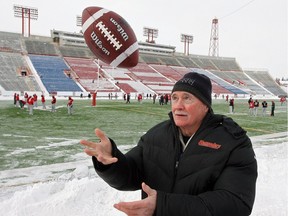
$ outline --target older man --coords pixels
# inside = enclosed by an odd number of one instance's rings
[[[192,72],[187,74],[174,85],[171,97],[172,111],[169,115],[169,119],[155,126],[139,139],[138,145],[125,154],[120,152],[113,140],[108,138],[99,128],[95,130],[96,136],[100,138],[100,143],[83,140],[79,142],[86,147],[84,151],[91,156],[96,172],[111,186],[120,190],[135,190],[142,189],[142,200],[131,202],[120,202],[113,206],[128,215],[157,216],[243,216],[251,214],[255,196],[255,188],[257,176],[257,164],[251,142],[244,130],[229,117],[214,114],[211,105],[211,94],[212,89],[210,79],[204,75]]]

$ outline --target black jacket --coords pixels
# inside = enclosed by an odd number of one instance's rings
[[[208,113],[198,131],[196,132],[185,151],[181,153],[179,136],[177,128],[170,112],[170,120],[165,121],[153,127],[144,135],[140,139],[137,146],[124,155],[117,148],[112,139],[113,155],[118,158],[118,162],[114,164],[106,166],[98,162],[96,158],[92,157],[96,172],[111,186],[120,190],[134,190],[141,189],[141,183],[144,182],[153,189],[157,190],[157,199],[155,215],[160,216],[243,216],[251,214],[255,196],[255,188],[257,176],[257,164],[251,142],[247,136],[245,131],[230,118],[220,115]],[[146,194],[142,193],[142,198],[145,198]]]

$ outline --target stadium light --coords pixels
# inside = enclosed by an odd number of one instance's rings
[[[33,7],[22,6],[18,5],[14,5],[13,7],[14,11],[14,17],[18,17],[22,18],[22,35],[25,36],[25,19],[28,19],[28,38],[30,35],[30,21],[31,19],[36,20],[38,19],[38,9]]]
[[[144,34],[142,35],[147,36],[148,36],[148,40],[147,38],[146,42],[151,43],[155,43],[154,37],[155,38],[159,37],[158,36],[158,29],[148,28],[149,27],[144,27],[143,32],[144,30]]]
[[[76,26],[78,26],[82,27],[82,16],[77,15],[76,18]]]
[[[217,56],[218,58],[219,54],[219,41],[218,24],[218,19],[216,18],[215,17],[212,21],[211,33],[210,38],[210,42],[208,56]]]
[[[181,42],[184,42],[184,53],[185,55],[189,55],[189,44],[192,44],[193,42],[193,37],[192,35],[182,34],[181,35]]]

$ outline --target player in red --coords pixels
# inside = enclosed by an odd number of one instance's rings
[[[38,107],[38,98],[37,94],[33,94],[34,106],[34,107]]]
[[[34,99],[32,96],[29,96],[27,100],[29,113],[31,115],[33,115]]]
[[[45,101],[46,103],[45,96],[44,95],[41,95],[41,100],[43,109],[47,109],[46,108]]]
[[[54,112],[56,112],[56,98],[53,94],[51,103],[52,109],[51,111]]]
[[[68,114],[71,115],[72,115],[73,104],[74,100],[73,101],[72,97],[69,96],[67,106],[68,110]]]

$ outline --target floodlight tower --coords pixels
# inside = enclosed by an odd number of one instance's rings
[[[144,34],[142,35],[147,36],[148,36],[148,40],[147,38],[146,42],[151,43],[155,43],[154,37],[155,38],[159,37],[158,36],[158,29],[155,29],[144,27]]]
[[[14,16],[22,18],[22,35],[25,36],[27,35],[25,33],[27,29],[25,20],[28,19],[28,38],[30,35],[30,21],[31,19],[36,20],[38,19],[38,9],[36,8],[24,6],[16,5],[13,6],[14,12]]]
[[[191,35],[181,34],[181,42],[184,42],[184,53],[185,55],[189,55],[189,44],[192,44],[193,42],[193,36]]]
[[[212,21],[212,25],[210,39],[209,51],[208,55],[211,56],[217,56],[218,58],[219,54],[219,44],[218,27],[218,19],[216,18],[215,17]]]
[[[76,18],[76,26],[78,26],[82,27],[82,16],[77,15]]]

